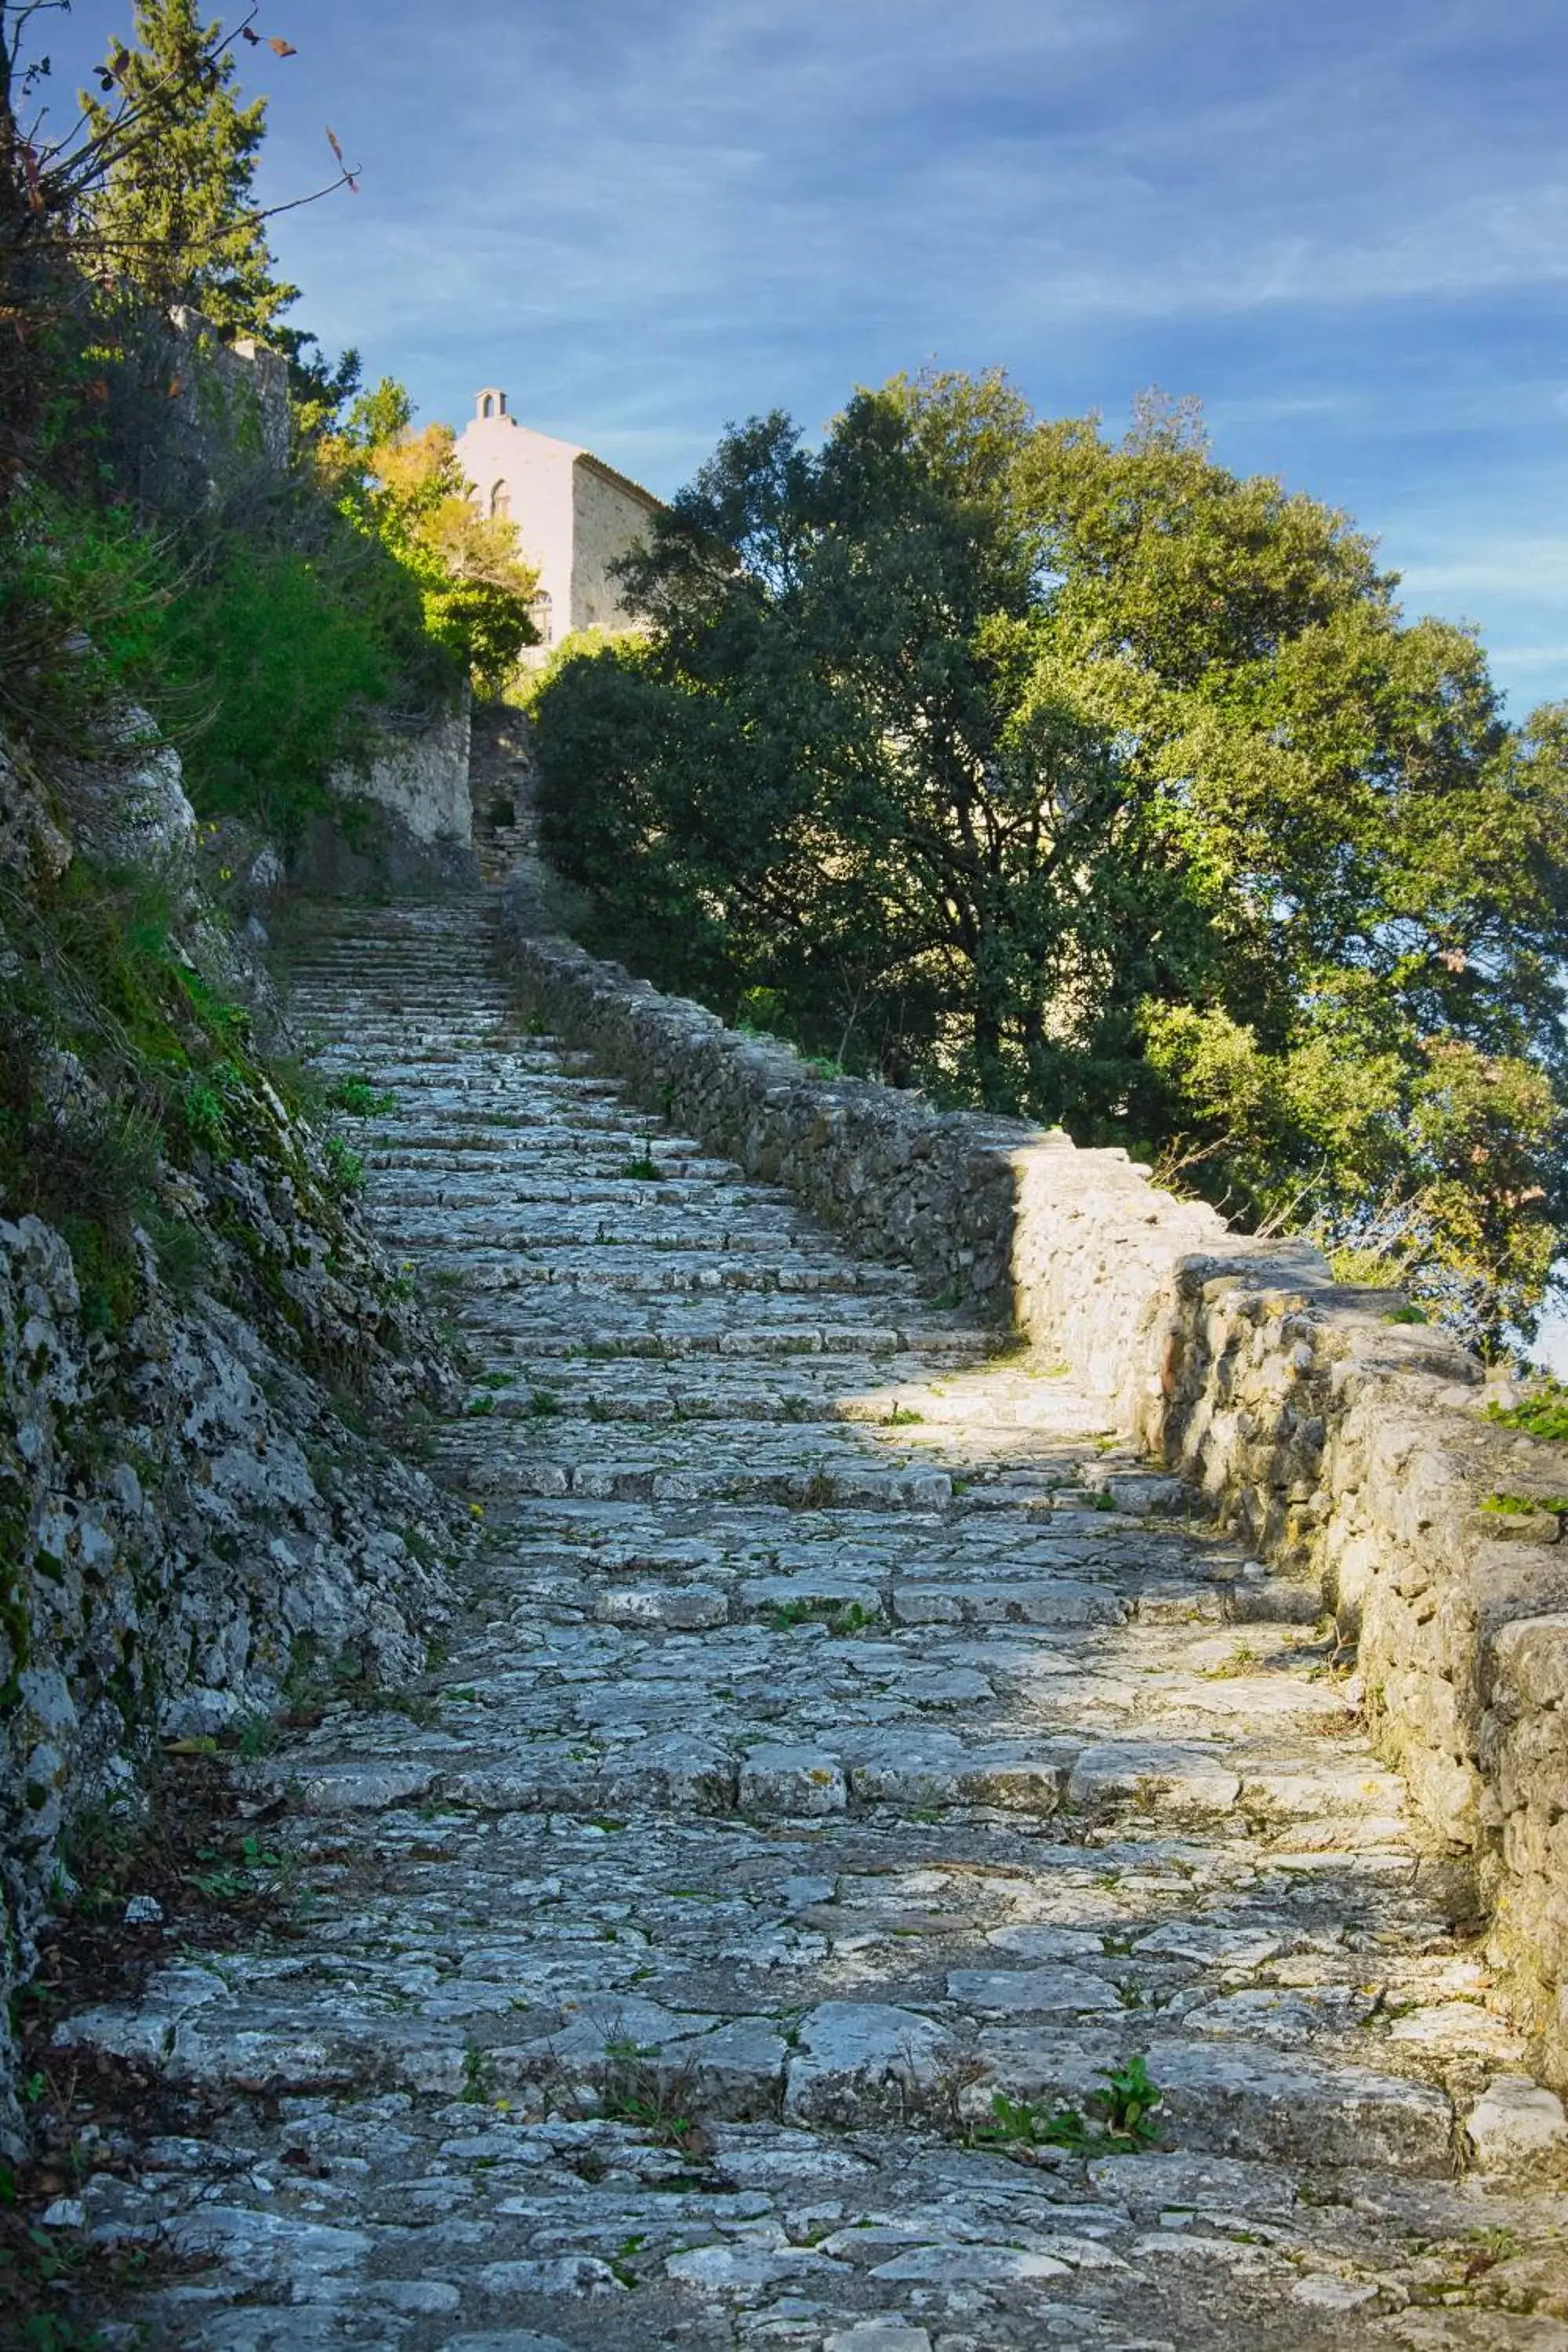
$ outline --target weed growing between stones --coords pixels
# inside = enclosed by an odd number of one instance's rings
[[[650,2065],[649,2053],[629,2041],[606,2043],[606,2066],[597,2098],[597,2113],[605,2119],[629,2124],[644,2133],[655,2146],[672,2147],[695,2159],[708,2155],[709,2137],[694,2113],[696,2084],[689,2071]]]
[[[1260,1654],[1253,1645],[1244,1642],[1236,1645],[1227,1657],[1204,1670],[1203,1679],[1220,1680],[1250,1673],[1263,1663]]]
[[[468,2043],[464,2049],[462,2064],[463,2088],[460,2095],[465,2103],[476,2105],[489,2105],[494,2100],[496,2087],[496,2072],[494,2063],[487,2052],[476,2044]]]
[[[992,2099],[990,2119],[971,2125],[968,2137],[972,2145],[994,2148],[1022,2162],[1036,2161],[1038,2149],[1052,2148],[1081,2156],[1136,2155],[1164,2145],[1155,2116],[1163,2095],[1149,2075],[1145,2060],[1140,2053],[1102,2073],[1106,2089],[1090,2096],[1083,2111],[1063,2105],[1047,2111],[998,2092]]]
[[[195,1859],[212,1866],[191,1874],[189,1885],[208,1901],[226,1905],[247,1900],[259,1892],[282,1900],[298,1883],[298,1862],[292,1854],[274,1848],[255,1832],[247,1832],[227,1845],[198,1847]]]
[[[837,1488],[831,1474],[819,1468],[810,1473],[801,1483],[798,1495],[799,1508],[805,1511],[829,1508],[837,1498]]]
[[[609,2261],[609,2268],[624,2287],[636,2288],[642,2284],[642,2275],[635,2267],[635,2258],[647,2242],[646,2234],[633,2233],[626,2236]]]
[[[1568,1384],[1547,1378],[1537,1384],[1528,1397],[1510,1408],[1494,1402],[1488,1407],[1488,1418],[1500,1424],[1521,1430],[1540,1440],[1551,1443],[1568,1443]]]
[[[105,2341],[98,2322],[121,2308],[126,2298],[208,2267],[206,2257],[175,2256],[155,2231],[142,2244],[97,2245],[74,2223],[58,2218],[72,2208],[83,2167],[82,2152],[74,2143],[61,2148],[58,2163],[46,2158],[16,2165],[0,2158],[0,2352],[100,2352]],[[43,2214],[57,2216],[44,2226]]]
[[[272,1728],[292,1730],[318,1728],[330,1704],[348,1705],[357,1711],[399,1713],[424,1728],[438,1719],[438,1701],[426,1692],[381,1682],[368,1670],[361,1653],[350,1648],[329,1657],[312,1637],[305,1635],[295,1639],[283,1685],[284,1707]],[[240,1752],[244,1754],[247,1738],[256,1737],[247,1726],[240,1735]],[[432,1651],[430,1664],[437,1663]]]
[[[95,2352],[99,2320],[123,2307],[127,2297],[206,2268],[210,2258],[176,2255],[157,2229],[106,2246],[87,2237],[79,2196],[91,2176],[125,2168],[124,2145],[211,2127],[216,2110],[205,2095],[171,2089],[157,2063],[92,2050],[63,2062],[51,2044],[59,2018],[98,2004],[136,2000],[153,1969],[178,1957],[199,1957],[210,1937],[292,1940],[301,1934],[295,1862],[266,1835],[262,1814],[237,1821],[225,1762],[206,1741],[170,1743],[152,1778],[144,1812],[108,1810],[76,1822],[58,1884],[58,1911],[41,1931],[36,1970],[14,2000],[27,2152],[16,2160],[0,2159],[0,2347],[15,2352]]]
[[[364,1165],[363,1154],[352,1150],[339,1136],[328,1136],[321,1147],[331,1180],[338,1192],[347,1197],[356,1197],[364,1188]]]
[[[859,1601],[837,1601],[824,1597],[773,1602],[765,1611],[762,1621],[771,1631],[784,1632],[812,1623],[823,1623],[831,1636],[848,1637],[881,1622],[879,1611],[866,1608]]]
[[[365,1076],[355,1075],[341,1078],[327,1089],[326,1099],[328,1107],[354,1117],[364,1118],[388,1115],[396,1108],[397,1097],[394,1091],[377,1087],[374,1081]]]

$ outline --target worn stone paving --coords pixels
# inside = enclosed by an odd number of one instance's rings
[[[346,1703],[241,1769],[245,1802],[297,1869],[307,1937],[188,1953],[137,2007],[68,2021],[59,2041],[155,2055],[199,2119],[87,2189],[88,2222],[106,2237],[156,2228],[216,2262],[153,2296],[143,2314],[168,2341],[234,2352],[321,2346],[481,2352],[762,2347],[837,2352],[1382,2346],[1568,2352],[1561,2109],[1530,2084],[1449,1874],[1412,1835],[1398,1781],[1370,1755],[1334,1639],[1307,1595],[1180,1516],[1180,1490],[1115,1450],[1092,1399],[920,1292],[905,1272],[853,1260],[792,1203],[669,1131],[516,1012],[493,965],[489,908],[481,900],[342,911],[301,966],[295,1010],[327,1036],[326,1063],[396,1096],[364,1129],[372,1198],[384,1236],[448,1294],[481,1370],[439,1453],[484,1515],[468,1613],[417,1712]],[[1146,2147],[1118,2136],[1135,2057],[1162,2095]]]

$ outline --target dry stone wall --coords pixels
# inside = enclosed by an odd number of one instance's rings
[[[1064,1135],[972,1114],[937,1114],[919,1097],[866,1082],[820,1079],[786,1046],[733,1032],[698,1004],[668,997],[541,927],[538,879],[524,872],[508,892],[506,925],[521,978],[551,1024],[595,1052],[649,1104],[762,1179],[784,1183],[860,1247],[915,1265],[937,1291],[1006,1322],[1104,1395],[1112,1416],[1271,1560],[1318,1580],[1347,1644],[1359,1643],[1356,1684],[1385,1750],[1404,1767],[1438,1855],[1471,1866],[1490,1919],[1491,1957],[1505,1969],[1549,2074],[1568,2083],[1568,1557],[1556,1503],[1568,1494],[1568,1449],[1546,1446],[1487,1419],[1481,1367],[1441,1335],[1402,1320],[1396,1294],[1337,1286],[1322,1255],[1303,1242],[1259,1242],[1231,1234],[1215,1211],[1163,1192],[1123,1152],[1077,1150]],[[1541,1508],[1499,1510],[1498,1497],[1534,1497]]]

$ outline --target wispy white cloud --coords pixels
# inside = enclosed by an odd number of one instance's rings
[[[1446,82],[1415,105],[1423,68],[1479,23],[1479,11],[1326,10],[1353,37],[1321,53],[1284,37],[1271,60],[1237,39],[1255,8],[1229,0],[1160,8],[1144,0],[1104,0],[1092,11],[1022,0],[976,0],[964,16],[930,0],[754,6],[733,0],[678,0],[658,10],[612,0],[597,25],[480,0],[432,42],[426,16],[385,7],[362,58],[346,33],[360,10],[328,0],[318,22],[329,46],[354,58],[348,92],[367,160],[367,211],[383,228],[367,251],[360,224],[334,223],[323,260],[340,245],[368,326],[378,329],[414,296],[451,316],[508,270],[531,315],[564,324],[676,310],[748,333],[781,304],[798,323],[838,324],[864,308],[945,332],[1162,320],[1258,308],[1357,303],[1551,281],[1568,273],[1568,178],[1554,170],[1521,178],[1518,140],[1477,121],[1458,148],[1436,134],[1456,103]],[[291,246],[321,238],[309,216],[289,231]],[[293,165],[292,131],[279,143],[279,162]]]
[[[1468,542],[1445,557],[1415,560],[1405,566],[1403,576],[1406,592],[1425,598],[1493,595],[1513,598],[1524,596],[1568,600],[1568,541],[1554,538],[1517,537]]]
[[[1550,673],[1556,683],[1556,691],[1561,695],[1568,695],[1568,638],[1537,645],[1494,645],[1489,651],[1494,667],[1521,674]]]

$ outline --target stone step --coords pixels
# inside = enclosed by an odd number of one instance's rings
[[[444,1711],[442,1725],[462,1719],[468,1736],[458,1757],[445,1730],[389,1746],[374,1757],[318,1752],[247,1769],[244,1780],[261,1798],[285,1799],[302,1822],[392,1811],[563,1814],[585,1818],[731,1813],[805,1821],[868,1809],[961,1810],[976,1806],[1041,1820],[1058,1815],[1070,1830],[1133,1814],[1194,1828],[1235,1821],[1256,1790],[1307,1767],[1302,1755],[1236,1752],[1215,1737],[1087,1742],[1083,1731],[1040,1727],[1022,1737],[999,1708],[985,1724],[965,1719],[962,1733],[912,1709],[901,1721],[842,1725],[805,1738],[785,1726],[740,1736],[715,1721],[687,1728],[673,1692],[654,1687],[644,1713],[615,1707],[574,1728],[553,1727],[542,1701],[522,1743],[486,1748],[493,1706],[470,1704]],[[647,1597],[672,1602],[676,1594],[627,1589],[604,1597],[611,1613],[598,1622],[636,1634],[657,1630],[707,1653],[727,1622],[735,1659],[784,1648],[778,1668],[785,1679],[807,1670],[813,1645],[784,1626],[768,1640],[722,1616],[722,1595],[688,1587],[681,1610],[653,1616],[639,1606]]]
[[[694,1632],[749,1621],[771,1626],[821,1623],[833,1632],[860,1631],[876,1623],[895,1628],[950,1625],[1026,1624],[1038,1626],[1114,1625],[1131,1613],[1122,1596],[1100,1583],[1065,1577],[1048,1579],[1019,1577],[1005,1580],[896,1581],[889,1587],[865,1574],[807,1571],[748,1577],[734,1582],[630,1582],[589,1593],[597,1622],[629,1628]],[[554,1571],[550,1569],[540,1581],[547,1587]]]
[[[479,1117],[466,1108],[461,1118],[426,1116],[400,1107],[395,1128],[387,1122],[378,1129],[374,1144],[373,1165],[415,1171],[452,1170],[456,1174],[491,1175],[498,1182],[552,1185],[563,1178],[567,1169],[580,1169],[588,1181],[616,1178],[629,1160],[655,1159],[663,1181],[721,1179],[732,1191],[741,1192],[734,1169],[712,1160],[699,1149],[655,1129],[599,1133],[590,1140],[563,1126],[542,1129],[521,1111]]]
[[[585,1339],[562,1327],[496,1326],[492,1330],[476,1317],[469,1328],[484,1334],[497,1369],[510,1361],[574,1362],[584,1360],[668,1364],[704,1362],[714,1357],[742,1363],[760,1360],[774,1365],[842,1356],[857,1357],[880,1381],[904,1362],[961,1373],[984,1361],[994,1335],[983,1330],[936,1335],[871,1324],[803,1326],[792,1320],[737,1331],[725,1326],[647,1328],[643,1320],[618,1330],[608,1325],[593,1330]]]
[[[822,1355],[811,1359],[808,1367],[769,1381],[733,1372],[703,1384],[681,1375],[678,1361],[657,1384],[650,1382],[648,1357],[596,1361],[585,1369],[577,1361],[558,1363],[548,1383],[510,1379],[502,1372],[488,1374],[469,1394],[467,1417],[535,1422],[544,1417],[558,1422],[641,1427],[693,1422],[838,1425],[855,1420],[858,1398],[880,1377],[875,1359]],[[764,1367],[780,1360],[750,1359]]]
[[[611,1501],[672,1501],[774,1505],[792,1510],[942,1511],[952,1499],[952,1479],[942,1469],[910,1465],[873,1466],[858,1457],[827,1458],[826,1449],[785,1450],[774,1442],[765,1449],[773,1458],[759,1465],[760,1433],[725,1435],[721,1426],[703,1431],[687,1463],[672,1460],[668,1451],[612,1459],[597,1449],[585,1457],[532,1448],[515,1436],[515,1427],[494,1427],[487,1421],[444,1433],[437,1456],[467,1490],[480,1496],[500,1494]]]
[[[560,1290],[563,1293],[737,1292],[851,1297],[868,1291],[884,1302],[890,1296],[910,1303],[919,1295],[912,1278],[901,1279],[897,1269],[780,1252],[773,1257],[743,1256],[740,1253],[703,1252],[683,1246],[664,1251],[608,1244],[595,1249],[565,1245],[533,1255],[487,1246],[426,1246],[420,1252],[424,1263],[434,1269],[457,1271],[475,1292]],[[395,1250],[400,1245],[395,1228],[387,1236]]]
[[[450,1041],[432,1032],[416,1047],[405,1039],[395,1047],[390,1039],[365,1029],[357,1029],[351,1043],[335,1048],[329,1043],[317,1044],[311,1059],[326,1074],[341,1068],[372,1072],[383,1085],[418,1090],[450,1073],[473,1076],[473,1045],[455,1036]],[[511,1020],[498,1016],[493,1022],[475,1021],[473,1033],[491,1045],[493,1059],[487,1076],[526,1076],[531,1083],[567,1089],[579,1078],[592,1075],[588,1064],[564,1066],[550,1041],[520,1034]]]
[[[605,1097],[603,1108],[531,1099],[515,1083],[475,1082],[471,1085],[434,1085],[407,1105],[416,1123],[461,1133],[471,1128],[526,1129],[542,1150],[558,1139],[574,1150],[640,1156],[644,1145],[668,1133],[656,1116]]]
[[[954,2139],[994,2117],[997,2095],[1033,2113],[1090,2112],[1117,2070],[1137,2056],[1161,2095],[1160,2128],[1184,2150],[1261,2164],[1309,2164],[1335,2170],[1439,2177],[1450,2169],[1456,2117],[1448,2097],[1424,2083],[1344,2059],[1268,2052],[1226,2041],[1167,2038],[1131,2021],[1108,2032],[1104,2013],[1120,2006],[1101,1979],[1062,1966],[1034,1972],[1060,2021],[1080,2001],[1079,2025],[973,2026],[892,2000],[828,2000],[788,2015],[672,2009],[631,1990],[541,2002],[507,1996],[506,1986],[473,1977],[425,2017],[357,2006],[337,1988],[315,2002],[232,1997],[221,1979],[193,1969],[129,2021],[95,2011],[62,2021],[53,2039],[61,2053],[94,2052],[151,2064],[168,2086],[228,2094],[264,2085],[270,2097],[336,2090],[462,2098],[478,2080],[511,2122],[536,2119],[586,2089],[585,2113],[624,2098],[627,2085],[677,2079],[694,2110],[718,2122],[782,2116],[820,2131],[851,2132],[890,2123],[943,2130]],[[961,1994],[985,1975],[959,1976]]]
[[[647,1354],[558,1364],[548,1382],[531,1381],[500,1368],[484,1376],[471,1392],[465,1411],[470,1418],[492,1414],[500,1420],[552,1417],[600,1423],[674,1424],[695,1420],[859,1425],[872,1433],[920,1424],[933,1440],[953,1433],[1004,1434],[1056,1428],[1059,1416],[1052,1399],[1028,1390],[990,1397],[967,1395],[959,1385],[964,1366],[953,1364],[953,1386],[939,1395],[907,1376],[911,1369],[928,1369],[918,1358],[820,1352],[803,1361],[792,1356],[748,1360],[776,1367],[763,1375],[714,1368],[695,1376],[677,1360],[667,1368]]]
[[[472,1048],[433,1042],[423,1053],[398,1060],[378,1056],[376,1076],[380,1083],[401,1095],[403,1106],[415,1115],[432,1112],[448,1098],[467,1099],[476,1094],[493,1093],[500,1098],[516,1091],[516,1080],[525,1076],[535,1113],[570,1114],[581,1104],[623,1105],[622,1092],[589,1070],[564,1070],[554,1055],[547,1066],[527,1047],[499,1041],[479,1071],[475,1070]]]
[[[487,943],[451,942],[418,950],[368,941],[349,956],[296,961],[288,983],[290,998],[315,998],[331,1015],[343,1001],[373,1003],[386,1016],[408,1010],[405,994],[414,992],[429,999],[433,1011],[454,1009],[459,1017],[468,1002],[504,1003],[513,1001],[513,990],[494,970]],[[366,977],[373,960],[375,967],[374,980]]]
[[[809,1246],[817,1237],[785,1212],[674,1199],[642,1198],[631,1189],[621,1194],[619,1220],[591,1201],[578,1208],[538,1201],[528,1204],[528,1213],[496,1199],[493,1185],[489,1199],[457,1199],[439,1203],[413,1204],[400,1188],[388,1188],[382,1229],[396,1245],[426,1249],[452,1244],[479,1250],[533,1255],[595,1249],[634,1248],[646,1256],[677,1254],[719,1254],[756,1261],[798,1259],[820,1265],[825,1261]]]
[[[346,923],[341,929],[311,939],[297,932],[288,944],[288,969],[300,973],[341,971],[371,986],[384,982],[384,993],[392,991],[402,970],[412,965],[426,971],[434,981],[468,963],[489,970],[496,933],[479,910],[472,919],[426,924]]]
[[[429,1039],[467,1034],[472,1027],[521,1023],[515,992],[477,963],[468,969],[451,967],[440,972],[410,969],[374,989],[359,986],[353,968],[292,978],[286,997],[290,1013],[305,1013],[326,1025],[331,1050],[352,1053],[357,1043],[357,1016],[361,1016],[397,1050],[416,1055]],[[404,990],[418,1011],[416,1018],[401,996]],[[345,1025],[344,1011],[353,1018],[353,1025]]]
[[[507,1160],[508,1131],[501,1130],[496,1152],[449,1155],[468,1164],[432,1167],[426,1175],[409,1151],[374,1153],[374,1168],[399,1170],[398,1183],[384,1188],[388,1201],[405,1213],[424,1209],[455,1213],[580,1211],[573,1228],[593,1231],[606,1221],[595,1213],[606,1206],[658,1216],[663,1229],[672,1210],[700,1224],[728,1221],[752,1208],[756,1195],[741,1185],[718,1181],[708,1171],[712,1163],[685,1160],[672,1154],[659,1163],[658,1175],[584,1172],[574,1182],[556,1165],[553,1174],[537,1172],[552,1163],[528,1160],[521,1148]],[[771,1230],[805,1234],[811,1229],[798,1217],[791,1223],[781,1210]]]

